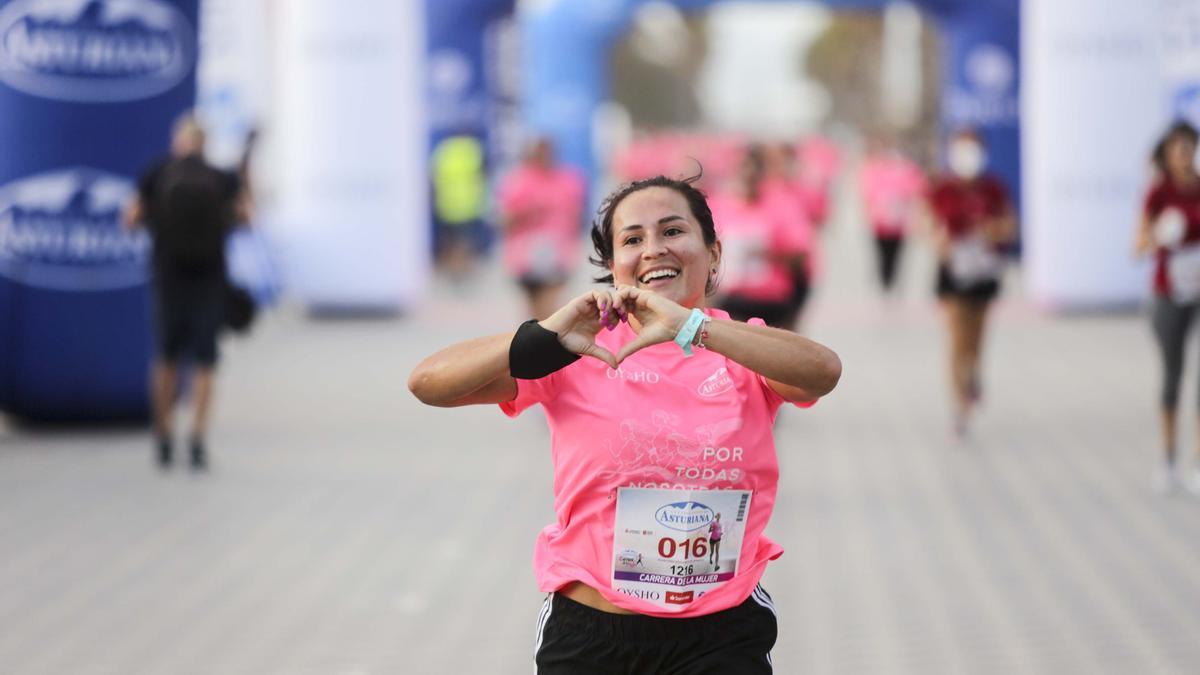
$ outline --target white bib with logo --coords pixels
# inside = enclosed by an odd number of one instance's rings
[[[752,494],[749,490],[685,490],[638,488],[619,488],[614,528],[612,588],[618,592],[647,601],[669,611],[681,611],[706,592],[723,584],[734,576],[737,570]]]
[[[1167,269],[1171,292],[1171,299],[1178,303],[1190,303],[1200,300],[1200,245],[1190,245],[1170,251],[1167,263]]]
[[[957,284],[968,285],[998,279],[1001,274],[1003,260],[984,236],[978,234],[952,243],[949,265],[951,275]]]

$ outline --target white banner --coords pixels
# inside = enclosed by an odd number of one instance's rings
[[[1152,3],[1108,3],[1098,12],[1093,0],[1056,0],[1052,2],[1024,2],[1022,8],[1022,62],[1026,64],[1022,106],[1025,269],[1029,291],[1036,302],[1051,308],[1070,309],[1129,306],[1146,297],[1149,291],[1148,263],[1133,258],[1133,237],[1149,175],[1149,157],[1154,141],[1169,119],[1161,59],[1162,16]]]
[[[277,211],[271,222],[278,231],[286,284],[309,307],[318,309],[383,311],[405,309],[423,296],[429,269],[428,193],[425,159],[427,136],[424,115],[424,23],[421,3],[389,0],[361,0],[355,3],[313,2],[277,3],[275,80],[278,94],[272,114],[273,169],[278,178]]]

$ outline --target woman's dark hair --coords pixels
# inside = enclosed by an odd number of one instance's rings
[[[1152,159],[1157,168],[1161,173],[1166,174],[1168,170],[1166,159],[1166,151],[1171,142],[1177,139],[1182,139],[1196,146],[1200,140],[1200,134],[1194,126],[1183,120],[1177,120],[1166,130],[1154,148]]]
[[[648,188],[661,187],[674,190],[684,197],[692,214],[700,225],[705,244],[711,248],[717,241],[714,219],[705,194],[694,185],[702,176],[702,167],[700,172],[690,177],[678,179],[660,175],[624,184],[609,194],[603,201],[592,224],[591,237],[595,253],[588,261],[605,271],[593,280],[600,283],[613,283],[613,275],[609,270],[614,258],[613,233],[613,219],[616,208],[629,195]],[[711,276],[706,285],[706,294],[711,295],[715,290],[715,281]]]

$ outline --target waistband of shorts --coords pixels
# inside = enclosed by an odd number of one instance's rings
[[[619,614],[602,611],[577,602],[556,591],[551,597],[551,611],[552,619],[582,630],[627,641],[644,641],[674,639],[686,636],[693,638],[700,632],[713,627],[719,627],[760,606],[749,596],[739,605],[710,614],[693,617],[670,618],[633,614]]]

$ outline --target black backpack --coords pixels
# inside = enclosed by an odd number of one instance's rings
[[[223,270],[225,239],[233,220],[233,193],[229,176],[209,166],[199,157],[188,157],[169,161],[163,168],[157,181],[150,213],[154,229],[155,254],[162,263],[175,269],[192,272]]]

